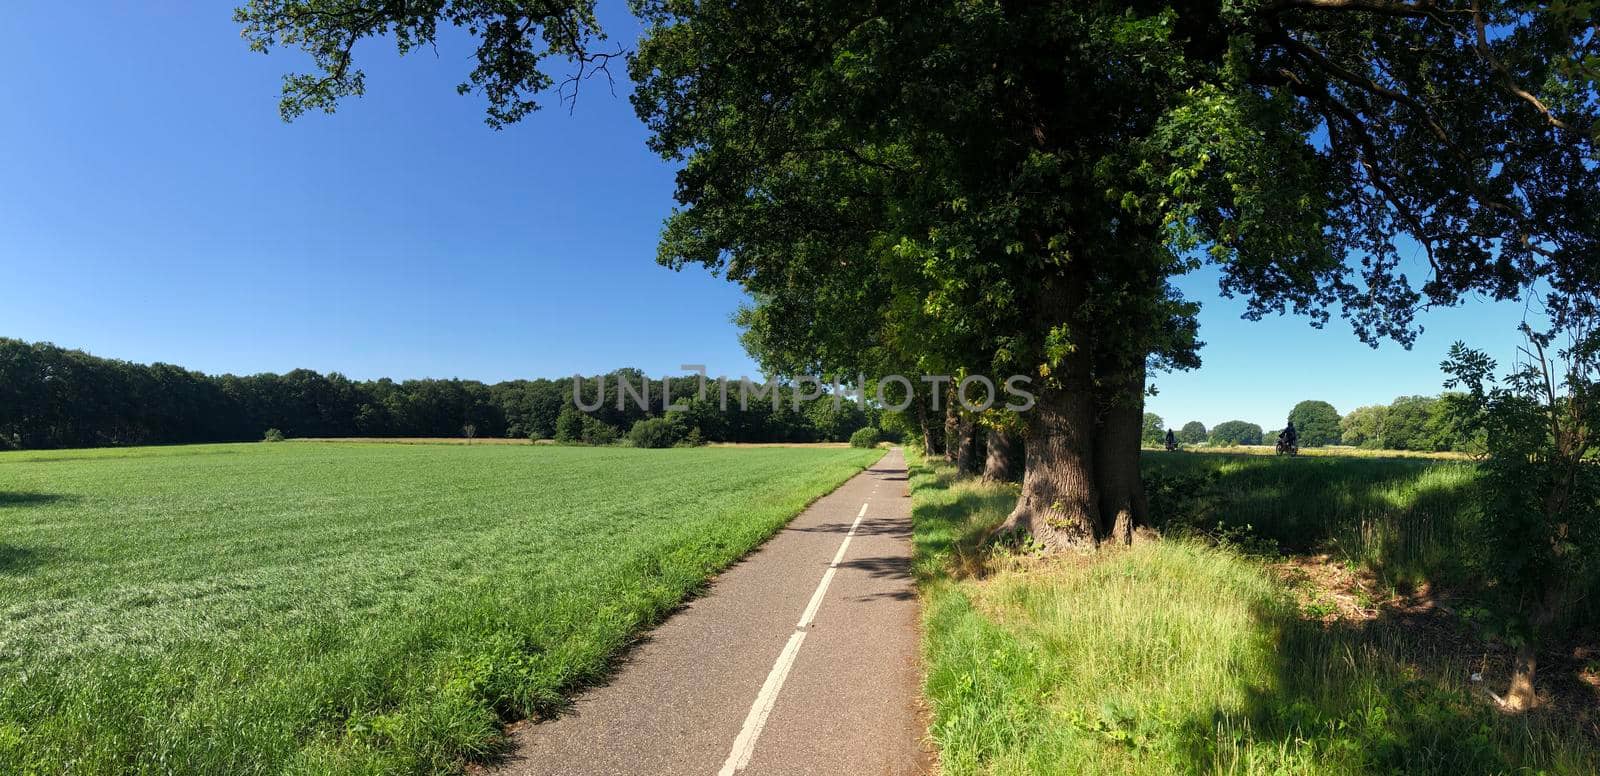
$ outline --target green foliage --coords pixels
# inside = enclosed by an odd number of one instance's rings
[[[1189,421],[1177,433],[1178,440],[1184,444],[1196,445],[1205,443],[1209,437],[1209,433],[1205,425],[1198,421]]]
[[[278,374],[209,376],[164,364],[142,365],[94,357],[82,352],[0,338],[0,423],[0,447],[41,448],[256,440],[263,428],[278,428],[290,437],[453,437],[472,427],[478,436],[584,441],[584,425],[572,399],[572,379],[511,380],[490,385],[468,380],[352,381],[336,373],[324,375],[306,369]],[[598,393],[595,377],[582,380],[581,399],[596,421],[614,429],[629,429],[638,420],[670,413],[706,441],[844,441],[855,429],[871,424],[876,410],[848,402],[834,409],[831,396],[802,401],[796,414],[792,386],[773,389],[782,397],[782,408],[774,409],[770,399],[739,409],[737,385],[731,385],[728,407],[722,407],[713,383],[701,399],[698,375],[647,380],[638,370],[617,370],[604,376],[605,394]],[[638,389],[647,381],[650,401],[643,409],[630,400],[618,408],[619,379]],[[605,429],[590,423],[589,440],[605,440]],[[664,398],[682,409],[662,413]]]
[[[1530,141],[1550,132],[1589,150],[1594,101],[1575,95],[1551,110],[1566,117],[1556,130],[1509,81],[1564,93],[1558,62],[1572,63],[1586,42],[1584,25],[1503,3],[1489,3],[1493,42],[1481,46],[1444,14],[1362,12],[1342,3],[1158,3],[1133,6],[1046,3],[1014,8],[989,4],[717,3],[653,0],[640,5],[649,30],[629,68],[638,85],[633,98],[658,153],[685,166],[658,258],[672,267],[701,263],[746,285],[758,302],[741,316],[750,348],[777,369],[849,370],[898,361],[1077,380],[1087,370],[1098,386],[1114,385],[1152,360],[1162,367],[1194,365],[1194,310],[1166,281],[1207,261],[1220,267],[1225,292],[1246,297],[1249,318],[1294,310],[1324,320],[1340,306],[1365,339],[1411,340],[1420,303],[1451,304],[1475,289],[1505,296],[1550,269],[1568,290],[1582,288],[1583,263],[1530,248],[1594,231],[1588,221],[1544,217],[1573,210],[1564,193],[1595,190],[1596,169],[1552,145]],[[1422,241],[1438,271],[1420,287],[1402,272],[1397,242],[1404,235]],[[1503,259],[1485,261],[1485,230],[1491,237]],[[1516,75],[1496,74],[1505,61],[1515,61]]]
[[[264,433],[263,442],[280,442],[285,441],[286,437],[279,429],[274,428],[270,428]]]
[[[1435,399],[1422,396],[1402,396],[1390,404],[1384,416],[1381,435],[1382,446],[1387,449],[1408,450],[1433,448],[1429,427],[1429,421],[1433,414]]]
[[[1375,449],[1382,448],[1382,432],[1384,420],[1387,413],[1387,406],[1373,405],[1354,408],[1341,421],[1341,439],[1343,444]]]
[[[1115,321],[1120,336],[1093,340],[1099,358],[1193,366],[1194,313],[1165,281],[1194,268],[1193,254],[1220,266],[1225,292],[1245,294],[1249,318],[1290,310],[1327,318],[1326,306],[1341,304],[1363,337],[1409,340],[1418,303],[1450,304],[1477,290],[1504,299],[1538,277],[1560,298],[1594,287],[1592,269],[1564,249],[1594,236],[1586,202],[1569,199],[1595,190],[1596,82],[1590,16],[1559,3],[1548,8],[1498,0],[1473,4],[1468,25],[1456,13],[1344,3],[1033,4],[1015,9],[982,4],[736,3],[643,0],[635,5],[646,32],[629,64],[635,107],[651,131],[649,147],[684,167],[661,252],[666,263],[732,261],[733,276],[761,295],[750,330],[777,364],[821,361],[837,369],[922,357],[1047,366]],[[511,10],[486,0],[380,5],[355,13],[337,0],[252,0],[234,12],[251,50],[296,47],[311,57],[315,72],[286,76],[281,111],[287,119],[365,92],[352,52],[367,38],[389,38],[404,53],[435,44],[441,24],[459,27],[476,43],[475,66],[457,90],[485,94],[492,127],[518,121],[537,108],[533,95],[557,83],[543,68],[548,58],[567,60],[572,72],[556,91],[564,99],[623,50],[604,52],[592,0],[567,0]],[[1419,241],[1436,271],[1419,287],[1403,272],[1398,245],[1404,235]],[[1091,293],[1098,303],[1076,320],[1032,320],[1063,293]],[[937,322],[920,344],[906,341],[917,317]]]
[[[1300,447],[1318,447],[1339,442],[1341,437],[1341,418],[1333,405],[1323,401],[1308,400],[1298,403],[1291,411],[1287,420],[1294,424],[1298,433]]]
[[[540,107],[533,97],[557,84],[542,68],[547,58],[565,59],[576,72],[561,84],[560,99],[575,99],[582,80],[608,59],[623,54],[597,52],[592,49],[604,37],[594,15],[594,0],[565,0],[522,7],[514,16],[495,3],[484,0],[452,0],[419,8],[404,4],[363,7],[359,13],[342,0],[251,0],[234,11],[234,22],[244,26],[243,34],[253,51],[265,53],[275,46],[297,46],[310,55],[317,72],[284,75],[280,113],[286,122],[308,111],[333,112],[341,99],[365,94],[364,73],[352,64],[351,51],[357,41],[369,36],[391,38],[401,55],[435,46],[441,14],[452,25],[469,28],[479,38],[475,67],[457,89],[460,94],[481,93],[488,99],[487,123],[496,129],[517,121]]]
[[[914,468],[911,484],[917,553],[914,564],[924,601],[925,685],[942,772],[954,776],[1005,773],[1134,774],[1156,776],[1217,773],[1310,775],[1515,773],[1588,774],[1600,766],[1595,747],[1578,724],[1559,718],[1521,718],[1497,713],[1470,690],[1460,664],[1449,664],[1402,623],[1378,620],[1355,627],[1309,622],[1280,582],[1261,562],[1228,548],[1170,539],[1067,564],[1022,564],[1018,572],[996,559],[972,582],[974,542],[1009,513],[1015,489],[956,480],[946,466],[923,464]],[[1241,460],[1241,455],[1160,456],[1164,458]],[[1289,471],[1291,462],[1262,458],[1261,465]],[[1328,614],[1329,601],[1312,601],[1310,614]]]
[[[1441,367],[1451,376],[1447,386],[1468,389],[1454,407],[1463,426],[1484,431],[1487,454],[1483,461],[1480,498],[1484,515],[1479,539],[1494,550],[1493,572],[1518,620],[1524,638],[1541,637],[1572,601],[1585,598],[1600,585],[1600,465],[1592,457],[1600,442],[1594,431],[1600,427],[1600,335],[1586,329],[1575,332],[1568,347],[1551,355],[1553,337],[1536,334],[1523,325],[1530,345],[1522,350],[1525,357],[1500,383],[1494,380],[1495,361],[1457,341]]]
[[[1340,425],[1342,443],[1370,449],[1481,452],[1481,435],[1464,427],[1455,419],[1459,414],[1453,406],[1463,400],[1460,394],[1446,393],[1438,397],[1401,396],[1388,406],[1379,405],[1358,407],[1345,416]]]
[[[588,445],[608,445],[617,441],[621,435],[615,427],[590,416],[584,415],[581,422],[581,432],[579,441]]]
[[[850,436],[849,442],[852,447],[863,448],[875,448],[881,439],[881,432],[876,427],[866,427],[858,430]]]
[[[1166,428],[1164,419],[1155,413],[1145,412],[1142,419],[1141,442],[1148,446],[1154,446],[1162,444],[1165,438]]]
[[[883,438],[891,441],[904,442],[909,445],[916,445],[921,443],[921,430],[914,416],[907,412],[883,412],[879,418],[878,427]]]
[[[555,441],[562,444],[608,445],[617,441],[621,435],[616,428],[571,406],[563,408],[557,419]]]
[[[560,411],[555,424],[554,441],[564,444],[574,444],[582,441],[585,415],[574,407],[565,405]]]
[[[682,401],[683,410],[669,411],[665,416],[684,427],[686,435],[691,432],[703,440],[721,440],[728,439],[728,422],[730,413],[723,413],[711,398],[702,399],[697,397]]]
[[[807,410],[807,417],[812,427],[816,429],[820,441],[847,441],[857,429],[865,428],[869,422],[865,412],[854,401],[842,400],[836,403],[830,397],[813,402]]]
[[[628,438],[635,448],[666,448],[675,446],[686,438],[688,430],[680,418],[672,416],[649,418],[637,421],[629,431]]]
[[[1221,423],[1212,429],[1208,442],[1214,446],[1255,445],[1262,444],[1263,432],[1259,425],[1244,421],[1234,420]]]
[[[711,576],[769,537],[806,505],[877,459],[877,451],[778,448],[653,451],[607,448],[296,443],[0,454],[0,494],[32,493],[28,501],[4,500],[1,597],[0,773],[151,774],[155,773],[458,774],[464,760],[488,757],[508,720],[555,713],[574,690],[597,680],[640,631],[662,620]]]
[[[1554,295],[1557,316],[1578,309],[1573,301],[1600,283],[1600,265],[1588,259],[1600,234],[1593,21],[1587,7],[1494,0],[1447,7],[1401,2],[1054,3],[638,0],[645,33],[628,61],[634,109],[647,126],[649,148],[680,169],[657,260],[673,269],[698,263],[743,285],[756,302],[739,316],[746,346],[773,372],[837,375],[896,367],[1040,376],[1040,401],[1065,406],[1072,395],[1108,408],[1142,395],[1147,369],[1197,366],[1198,306],[1184,299],[1173,280],[1209,263],[1251,320],[1292,311],[1323,324],[1338,310],[1366,342],[1415,339],[1415,311],[1481,295],[1507,300],[1537,281]],[[283,114],[326,108],[364,88],[350,52],[365,38],[392,36],[403,51],[431,43],[441,22],[462,27],[477,44],[477,65],[462,88],[484,90],[494,126],[518,120],[534,107],[529,95],[552,83],[539,66],[551,55],[575,63],[574,88],[605,55],[586,50],[599,31],[587,1],[509,7],[484,0],[380,4],[357,12],[334,0],[256,0],[236,13],[252,48],[299,47],[319,72],[287,79]],[[1067,428],[1038,428],[1096,444],[1104,426],[1077,412]],[[1424,446],[1407,407],[1393,419],[1396,445]],[[1400,245],[1424,251],[1430,272],[1408,273]],[[844,438],[832,423],[810,419],[826,438]]]
[[[1600,238],[1600,177],[1593,14],[1587,4],[1344,2],[945,3],[638,0],[644,34],[628,63],[634,108],[649,130],[648,147],[680,169],[657,260],[673,269],[698,263],[743,285],[757,301],[738,318],[749,350],[775,373],[842,375],[905,365],[954,375],[962,370],[1040,376],[1040,401],[1065,406],[1073,396],[1108,408],[1142,395],[1147,368],[1192,368],[1198,364],[1198,306],[1184,299],[1173,280],[1209,263],[1251,320],[1292,311],[1323,324],[1339,311],[1365,342],[1415,339],[1415,312],[1472,297],[1513,298],[1536,281],[1552,294],[1557,317],[1581,312],[1579,299],[1600,283],[1591,248]],[[434,42],[440,23],[461,27],[476,44],[476,67],[461,88],[486,93],[491,125],[517,121],[535,107],[530,95],[553,83],[540,66],[550,56],[574,63],[573,89],[608,56],[587,50],[599,33],[589,1],[519,5],[473,0],[355,6],[336,0],[254,0],[235,14],[252,48],[299,47],[318,71],[286,80],[283,114],[328,108],[365,87],[351,54],[364,38],[391,36],[403,51]],[[1408,406],[1391,415],[1395,446],[1427,446]],[[1065,428],[1035,428],[1095,443],[1105,426],[1078,412]],[[1408,274],[1401,245],[1425,252],[1429,272]],[[1126,465],[1137,451],[1119,444],[1106,451]],[[835,425],[811,419],[827,438],[843,438]]]

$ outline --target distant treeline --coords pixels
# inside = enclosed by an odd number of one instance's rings
[[[1369,449],[1480,452],[1484,444],[1481,434],[1463,430],[1462,394],[1448,392],[1437,396],[1400,396],[1389,404],[1358,407],[1341,416],[1329,402],[1314,400],[1301,401],[1291,410],[1288,420],[1296,424],[1300,446],[1311,447],[1342,444]],[[1208,444],[1213,446],[1256,445],[1273,442],[1281,429],[1264,430],[1259,424],[1233,419],[1209,429],[1200,421],[1190,421],[1174,432],[1178,442],[1191,445]],[[1143,443],[1158,446],[1163,441],[1165,422],[1159,415],[1145,413]]]
[[[440,437],[453,436],[559,438],[568,441],[610,442],[629,432],[637,421],[664,415],[696,441],[846,441],[854,431],[875,423],[874,410],[844,399],[836,406],[831,397],[803,400],[795,411],[793,387],[781,386],[778,406],[768,397],[741,410],[735,396],[723,410],[713,384],[708,401],[693,400],[701,380],[695,375],[669,378],[672,401],[689,405],[682,411],[662,413],[662,380],[649,380],[650,410],[640,409],[631,394],[618,408],[618,377],[639,391],[648,379],[638,370],[625,369],[606,374],[604,403],[592,412],[580,413],[573,407],[572,378],[515,380],[492,384],[456,379],[354,381],[339,374],[299,369],[283,374],[213,376],[163,363],[146,365],[99,357],[46,344],[0,338],[0,448],[49,448],[260,440],[269,428],[291,437]],[[583,383],[584,404],[593,407],[597,381],[592,377]]]

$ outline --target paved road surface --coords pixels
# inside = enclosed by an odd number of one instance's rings
[[[508,776],[595,774],[730,776],[734,774],[844,774],[871,776],[927,773],[931,768],[918,707],[918,607],[910,574],[911,532],[903,455],[897,448],[875,465],[811,506],[765,545],[718,578],[707,593],[649,634],[630,654],[610,683],[581,694],[570,712],[556,720],[523,727],[513,735],[514,752],[497,770]]]

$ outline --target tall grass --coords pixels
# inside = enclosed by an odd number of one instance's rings
[[[1247,530],[1291,553],[1325,552],[1348,564],[1369,567],[1391,583],[1414,584],[1424,581],[1463,582],[1481,567],[1482,553],[1473,488],[1477,470],[1471,463],[1415,459],[1338,458],[1328,457],[1291,459],[1223,454],[1145,452],[1143,469],[1150,487],[1152,519],[1163,529],[1213,529],[1219,525],[1237,531]]]
[[[573,689],[598,679],[633,634],[661,618],[713,574],[766,538],[810,501],[844,481],[882,453],[852,449],[646,450],[547,447],[347,445],[305,443],[0,454],[0,773],[111,773],[303,774],[447,772],[494,749],[501,720],[555,712]]]
[[[982,557],[974,542],[1014,504],[1015,488],[953,480],[944,466],[918,462],[912,477],[918,578],[924,595],[926,693],[933,712],[932,730],[945,774],[1452,774],[1515,773],[1593,774],[1600,765],[1591,741],[1553,719],[1502,717],[1469,691],[1464,677],[1438,662],[1396,622],[1332,627],[1300,619],[1296,606],[1260,560],[1192,541],[1162,540],[1121,551],[1041,560]]]

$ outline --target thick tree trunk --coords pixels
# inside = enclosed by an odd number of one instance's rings
[[[1014,511],[994,533],[1027,532],[1048,550],[1072,547],[1095,547],[1104,530],[1099,524],[1098,496],[1095,486],[1094,447],[1095,410],[1085,368],[1072,364],[1061,388],[1047,387],[1038,392],[1036,405],[1025,414],[1028,427],[1025,439],[1026,468],[1020,497]],[[1084,360],[1081,356],[1068,355],[1067,361]]]
[[[956,452],[956,464],[958,472],[963,475],[977,474],[980,470],[980,431],[975,421],[971,418],[964,415],[959,417],[957,427],[957,437],[958,448]]]
[[[989,482],[1014,482],[1021,470],[1017,447],[1017,437],[1006,430],[992,428],[987,431],[986,442],[986,454],[983,480]]]
[[[1108,527],[1108,540],[1120,544],[1130,544],[1135,530],[1147,523],[1146,506],[1139,467],[1142,426],[1145,372],[1142,365],[1119,379],[1103,381],[1099,405],[1100,421],[1096,436],[1095,473],[1101,519],[1101,524]]]
[[[1050,378],[1036,388],[1034,407],[1022,413],[1025,423],[1025,469],[1019,499],[1013,511],[993,534],[1025,532],[1047,550],[1096,547],[1104,531],[1098,520],[1098,501],[1094,472],[1095,403],[1093,393],[1093,359],[1086,341],[1061,356]],[[1089,293],[1084,278],[1071,273],[1042,289],[1035,299],[1036,324],[1046,329],[1078,314]]]

